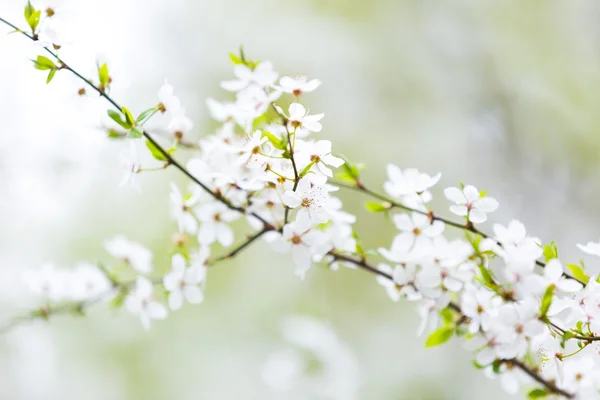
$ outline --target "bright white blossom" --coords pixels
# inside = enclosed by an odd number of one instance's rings
[[[292,94],[297,97],[304,93],[312,92],[316,89],[321,85],[321,81],[317,79],[313,79],[309,81],[307,76],[303,75],[296,75],[298,76],[291,77],[285,76],[280,79],[280,87],[283,92]]]
[[[438,182],[441,177],[440,173],[432,177],[415,169],[410,168],[403,171],[397,166],[393,164],[387,164],[387,173],[388,179],[384,184],[384,189],[389,196],[402,202],[410,207],[421,208],[426,203],[430,202],[432,198],[431,192],[428,190]]]
[[[172,258],[172,270],[164,276],[163,281],[165,289],[169,292],[168,300],[169,306],[171,310],[176,310],[182,307],[184,299],[190,303],[195,304],[202,302],[203,298],[203,292],[199,284],[205,280],[206,271],[204,265],[193,265],[188,268],[185,258],[180,254],[175,254]]]
[[[487,214],[495,211],[498,207],[498,203],[494,198],[486,197],[484,193],[480,193],[473,185],[467,185],[462,190],[455,187],[451,187],[444,190],[445,198],[457,204],[450,206],[450,211],[459,216],[467,216],[470,222],[475,223],[481,223],[487,221]]]

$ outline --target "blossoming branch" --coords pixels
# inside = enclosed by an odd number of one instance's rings
[[[81,264],[72,269],[59,269],[49,264],[23,275],[33,293],[40,297],[40,308],[6,323],[3,332],[24,321],[70,312],[82,313],[93,304],[108,302],[138,317],[145,329],[188,304],[202,303],[209,269],[219,262],[235,256],[260,239],[269,244],[275,251],[290,255],[290,264],[301,279],[318,263],[329,267],[362,269],[373,274],[393,302],[402,299],[415,303],[422,320],[417,333],[427,333],[426,347],[441,345],[456,336],[474,356],[473,365],[489,377],[499,377],[507,393],[523,391],[530,398],[556,397],[590,399],[600,398],[600,356],[594,345],[600,338],[600,276],[589,276],[583,264],[572,264],[560,259],[555,243],[544,244],[516,220],[493,226],[493,236],[478,229],[499,206],[498,201],[471,185],[460,185],[442,190],[456,219],[445,218],[428,207],[442,174],[431,175],[414,169],[388,164],[383,192],[372,189],[361,177],[362,166],[334,154],[332,143],[321,134],[323,114],[308,107],[302,96],[319,88],[321,81],[303,76],[279,76],[270,61],[252,61],[242,52],[231,55],[234,78],[220,84],[233,100],[206,100],[211,116],[222,125],[195,144],[187,138],[194,127],[172,86],[166,83],[159,89],[156,102],[138,114],[111,98],[112,78],[108,63],[97,62],[97,78],[84,77],[59,55],[64,42],[53,21],[54,11],[48,8],[44,15],[28,1],[24,12],[26,31],[5,20],[0,21],[43,47],[33,66],[46,73],[49,84],[57,73],[70,73],[84,86],[77,91],[82,96],[90,89],[108,102],[107,119],[115,125],[108,130],[109,137],[129,143],[123,157],[123,178],[120,184],[141,190],[138,174],[174,167],[190,180],[186,188],[171,184],[170,200],[177,240],[170,270],[162,276],[153,275],[153,253],[142,245],[121,235],[107,240],[104,247],[113,258],[112,265]],[[376,249],[366,249],[354,227],[357,217],[344,210],[343,203],[336,195],[341,188],[371,197],[365,204],[367,211],[388,214],[398,234]],[[144,127],[157,114],[169,115],[169,139],[160,138]],[[141,165],[136,144],[143,141],[157,165]],[[238,239],[230,223],[244,218],[251,233]],[[600,257],[600,242],[577,246],[584,252]],[[449,240],[445,235],[449,227],[463,231],[464,238]],[[178,161],[182,147],[194,153],[187,163]],[[210,256],[216,243],[228,249],[223,255]]]

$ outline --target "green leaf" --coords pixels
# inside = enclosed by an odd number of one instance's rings
[[[492,369],[495,374],[499,374],[503,371],[499,370],[502,365],[502,360],[496,359],[492,364]]]
[[[564,341],[567,341],[574,337],[576,334],[573,332],[568,331],[564,333],[562,337]]]
[[[143,124],[149,120],[157,111],[158,110],[155,106],[142,112],[136,119],[136,123],[139,124]]]
[[[276,148],[280,150],[286,150],[287,146],[287,141],[285,141],[277,137],[273,134],[272,133],[267,131],[263,131],[262,135],[263,137],[267,137],[270,143]]]
[[[109,82],[109,72],[107,63],[105,63],[98,67],[98,74],[100,82],[102,86],[106,86]]]
[[[121,139],[125,136],[122,133],[114,129],[109,129],[108,132],[108,137],[114,139]]]
[[[543,247],[543,254],[546,262],[547,262],[555,258],[558,258],[558,250],[556,245],[554,241],[551,242],[551,243]]]
[[[490,288],[495,289],[497,285],[494,281],[493,277],[490,272],[484,265],[480,264],[477,265],[479,269],[485,285],[486,286]]]
[[[311,169],[314,165],[316,163],[312,162],[311,162],[299,173],[300,178],[304,177]]]
[[[35,12],[35,8],[32,5],[30,1],[28,1],[25,7],[24,14],[26,21],[29,21],[29,19],[34,12]]]
[[[541,307],[540,309],[540,313],[542,318],[545,318],[552,302],[552,301],[554,294],[555,289],[553,285],[549,285],[546,290],[542,299]]]
[[[46,57],[42,56],[38,56],[35,61],[33,60],[35,68],[39,70],[44,70],[57,69],[57,67],[54,63],[53,61]]]
[[[389,210],[391,208],[390,207],[389,203],[369,202],[365,202],[364,206],[367,211],[374,213],[384,212]]]
[[[143,131],[141,130],[137,127],[134,127],[129,130],[128,135],[129,138],[135,139],[143,137]]]
[[[427,348],[437,346],[446,342],[451,338],[454,332],[455,328],[452,326],[443,327],[438,329],[430,334],[426,341],[425,346]]]
[[[131,125],[130,125],[125,121],[122,118],[121,114],[113,110],[108,110],[107,112],[109,117],[122,127],[126,129],[131,129]]]
[[[540,388],[536,388],[531,390],[527,393],[528,399],[538,399],[543,398],[548,396],[550,394],[545,390]]]
[[[49,74],[48,74],[46,83],[49,84],[52,80],[57,70],[55,69],[51,69],[53,70],[50,70]]]
[[[233,64],[235,65],[244,64],[244,63],[242,59],[236,55],[232,53],[229,53],[229,57]]]
[[[445,325],[449,325],[453,323],[455,318],[455,314],[448,306],[440,311],[440,315],[445,324]]]
[[[167,161],[167,159],[164,155],[151,141],[147,140],[146,141],[146,145],[149,149],[151,153],[154,158],[160,161]]]
[[[36,10],[32,5],[30,1],[29,0],[24,10],[24,14],[26,21],[30,27],[33,33],[36,29],[39,24],[39,23],[41,16],[41,10]]]
[[[135,121],[131,113],[126,107],[122,107],[122,112],[125,116],[126,120],[130,127],[131,126],[135,126]]]
[[[587,284],[591,278],[584,272],[583,268],[575,264],[566,264],[567,268],[571,271],[572,275],[578,280]]]

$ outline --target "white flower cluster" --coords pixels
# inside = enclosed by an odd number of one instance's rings
[[[600,399],[600,354],[594,344],[600,334],[600,276],[588,277],[580,266],[569,265],[574,276],[567,275],[554,244],[543,246],[538,238],[527,236],[525,225],[513,219],[508,226],[494,224],[494,238],[473,234],[467,240],[455,239],[451,241],[442,236],[446,224],[425,207],[432,198],[428,190],[440,179],[414,170],[402,171],[395,166],[388,166],[388,182],[383,185],[389,196],[416,209],[411,214],[403,213],[393,215],[392,220],[399,231],[390,248],[379,248],[380,254],[394,264],[382,263],[378,267],[383,273],[377,278],[394,301],[403,298],[418,302],[422,321],[419,331],[434,330],[427,341],[432,345],[442,343],[455,333],[465,338],[465,348],[475,352],[475,361],[491,378],[500,374],[503,387],[513,395],[523,386],[533,386],[536,382],[518,365],[522,365],[554,385],[554,389],[535,389],[531,396],[552,394],[585,399]],[[461,188],[449,187],[443,192],[451,202],[450,211],[467,219],[464,230],[477,233],[472,224],[487,221],[487,214],[497,209],[498,201],[480,193],[474,186],[468,185]],[[590,243],[580,248],[587,253],[600,256],[599,243]],[[543,256],[547,262],[538,261]]]

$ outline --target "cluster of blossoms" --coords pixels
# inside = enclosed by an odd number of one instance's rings
[[[320,87],[320,81],[302,76],[279,76],[271,63],[250,61],[242,54],[232,57],[235,79],[220,83],[233,99],[229,101],[206,100],[212,117],[221,125],[194,145],[186,136],[193,127],[171,86],[165,83],[158,93],[159,103],[134,118],[128,108],[118,106],[108,94],[111,82],[106,63],[98,65],[98,84],[89,79],[85,82],[119,109],[107,113],[124,131],[110,136],[131,142],[145,140],[149,151],[165,168],[173,166],[193,181],[186,188],[171,184],[171,214],[177,225],[176,244],[169,271],[153,278],[153,254],[141,245],[119,236],[105,243],[107,252],[118,261],[108,268],[83,264],[68,272],[47,266],[25,276],[31,290],[49,302],[73,302],[80,309],[96,297],[111,298],[139,317],[146,330],[153,319],[163,319],[186,303],[201,303],[208,267],[233,256],[260,237],[277,252],[288,253],[297,275],[303,278],[314,264],[323,263],[335,270],[340,267],[361,268],[374,273],[393,301],[403,298],[417,303],[422,322],[418,332],[428,332],[426,347],[438,345],[457,335],[474,355],[474,364],[488,376],[500,378],[505,389],[512,393],[528,387],[530,397],[559,396],[586,399],[600,398],[600,357],[594,343],[600,340],[600,276],[588,276],[583,265],[562,264],[555,243],[543,245],[538,238],[528,236],[524,225],[515,219],[506,226],[494,224],[494,236],[485,235],[476,227],[498,208],[498,202],[470,184],[445,188],[444,195],[451,203],[449,211],[461,219],[460,223],[444,219],[428,208],[441,177],[389,164],[383,195],[366,188],[360,176],[360,167],[333,155],[331,142],[320,137],[322,114],[310,111],[303,95]],[[357,217],[344,211],[341,200],[334,195],[343,186],[380,199],[381,203],[367,203],[368,211],[387,213],[398,231],[389,248],[365,251],[353,227]],[[166,150],[143,125],[157,113],[170,113],[168,128],[175,141]],[[209,257],[215,244],[227,248],[236,242],[232,222],[245,218],[251,233],[227,254],[214,259]],[[71,68],[48,48],[58,63],[40,55],[34,62],[37,69],[49,70],[48,83],[57,71]],[[139,188],[137,175],[144,171],[136,156],[128,155],[123,183]],[[25,14],[34,41],[40,41],[39,12],[28,3]],[[171,156],[183,144],[196,150],[184,166]],[[600,242],[578,246],[588,254],[600,256]],[[444,235],[448,227],[463,229],[466,237],[450,239]],[[290,340],[307,348],[313,345],[291,330]],[[331,350],[318,345],[319,357],[327,359]],[[380,257],[380,264],[371,264],[368,257]],[[57,50],[62,46],[50,38],[51,48]],[[52,313],[52,306],[44,304],[45,315]],[[282,359],[292,369],[290,356]],[[340,168],[334,181],[334,168]]]

